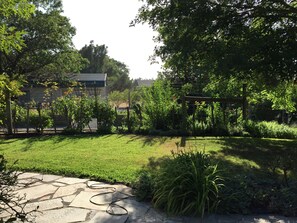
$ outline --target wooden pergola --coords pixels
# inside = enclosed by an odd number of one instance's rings
[[[185,107],[185,102],[204,102],[209,103],[214,102],[218,102],[227,104],[228,103],[232,103],[241,104],[242,108],[242,114],[243,120],[246,120],[247,118],[247,110],[248,106],[247,97],[247,92],[246,90],[247,86],[245,83],[243,86],[243,91],[242,97],[232,98],[221,98],[205,97],[197,96],[187,95],[182,98],[182,102],[184,109]]]
[[[245,84],[243,84],[243,93],[242,97],[234,98],[215,98],[209,97],[191,96],[189,95],[184,97],[185,101],[198,102],[205,102],[209,103],[211,102],[230,103],[234,103],[241,104],[242,106],[242,115],[244,120],[248,119],[247,118],[247,110],[248,106],[247,97],[247,90],[246,92],[247,85]]]

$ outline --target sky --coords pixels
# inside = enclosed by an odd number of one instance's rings
[[[126,64],[130,71],[130,78],[134,79],[139,78],[146,79],[157,78],[157,73],[161,68],[161,64],[151,64],[149,58],[153,53],[155,45],[153,38],[157,34],[146,24],[139,24],[134,27],[129,27],[130,22],[134,19],[142,3],[137,0],[63,0],[64,15],[69,18],[71,23],[76,29],[76,35],[73,39],[73,43],[77,49],[81,49],[84,45],[89,44],[92,39],[95,44],[101,45],[105,44],[108,48],[108,55],[117,60]]]

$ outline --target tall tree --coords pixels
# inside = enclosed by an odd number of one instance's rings
[[[192,0],[144,0],[144,4],[135,20],[135,23],[148,22],[159,34],[156,40],[162,43],[156,50],[156,55],[160,56],[166,63],[164,64],[172,71],[170,75],[177,74],[177,78],[186,82],[202,78],[210,73],[217,75],[229,76],[233,75],[248,80],[260,79],[269,84],[274,84],[286,79],[291,80],[296,78],[297,72],[297,2],[293,0],[244,0],[240,1],[234,0],[204,0],[200,1]]]
[[[129,77],[129,70],[127,66],[123,63],[112,58],[108,55],[107,46],[103,45],[95,45],[92,40],[89,45],[86,45],[79,51],[81,55],[89,61],[89,65],[85,68],[81,70],[81,73],[107,73],[107,84],[110,91],[119,90],[117,91],[122,91],[126,89],[131,87],[132,83]]]
[[[4,53],[8,54],[14,51],[19,50],[24,46],[24,42],[21,36],[25,34],[25,31],[21,29],[18,29],[15,25],[7,22],[13,18],[16,20],[21,20],[21,19],[25,20],[29,18],[35,10],[34,5],[30,4],[27,0],[9,0],[11,1],[4,0],[0,0],[0,18],[1,16],[0,23],[0,54]],[[12,91],[11,86],[13,82],[8,79],[4,71],[0,71],[0,94],[1,92],[0,102],[8,96],[9,97],[8,93]],[[11,113],[7,119],[11,126],[12,120]],[[9,105],[5,107],[10,111],[10,99],[5,101],[9,101]],[[12,133],[12,128],[10,128],[8,133]]]
[[[107,83],[109,91],[116,91],[114,90],[120,91],[120,92],[125,90],[126,89],[130,89],[132,85],[132,80],[130,80],[129,75],[129,70],[127,66],[123,63],[107,56],[105,59],[104,64],[103,71],[108,74],[108,78]]]
[[[23,76],[26,80],[39,79],[48,79],[59,72],[55,72],[63,67],[67,71],[76,71],[80,70],[84,60],[82,59],[80,55],[74,48],[72,42],[72,38],[75,33],[75,28],[71,26],[69,19],[62,15],[62,4],[60,0],[35,0],[31,2],[35,5],[36,9],[33,15],[28,20],[21,20],[15,17],[11,17],[5,21],[5,25],[16,27],[17,30],[24,30],[26,33],[22,37],[24,45],[21,50],[13,50],[9,52],[5,51],[0,51],[0,72],[6,75],[9,81],[19,80]],[[8,134],[12,134],[11,111],[10,105],[11,103],[11,93],[8,88],[5,92],[5,96],[7,119]],[[49,67],[53,72],[40,72],[48,69]]]
[[[102,73],[103,71],[103,69],[104,61],[107,55],[107,47],[104,45],[94,45],[94,41],[90,41],[90,43],[89,45],[85,45],[80,51],[79,49],[80,54],[89,61],[89,65],[80,71],[83,73]]]
[[[12,24],[8,23],[8,20],[12,18],[13,17],[19,19],[27,19],[31,16],[35,9],[33,4],[31,4],[26,0],[0,0],[0,18],[1,16],[0,23],[0,51],[9,52],[13,50],[20,50],[23,45],[22,35],[25,33],[24,30],[19,30]]]

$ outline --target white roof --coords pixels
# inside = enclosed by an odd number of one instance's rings
[[[77,80],[78,81],[106,81],[107,74],[99,73],[82,73],[80,74],[75,74],[73,75],[73,79]]]

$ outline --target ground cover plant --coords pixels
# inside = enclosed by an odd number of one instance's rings
[[[69,176],[82,176],[112,182],[121,182],[142,188],[139,198],[151,200],[153,196],[155,183],[152,179],[153,174],[147,166],[155,163],[155,169],[159,168],[159,164],[167,157],[171,155],[171,151],[186,150],[196,148],[198,152],[205,151],[209,156],[212,162],[217,165],[222,174],[224,187],[220,188],[218,196],[219,202],[217,213],[276,213],[297,216],[296,173],[296,165],[294,161],[297,159],[297,140],[288,140],[233,137],[207,137],[201,138],[187,137],[160,137],[129,135],[113,135],[101,136],[94,135],[64,136],[48,136],[13,139],[0,139],[0,153],[4,154],[10,164],[18,159],[16,168],[26,170],[68,175]]]

